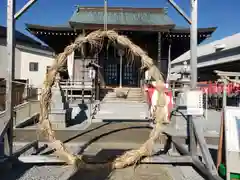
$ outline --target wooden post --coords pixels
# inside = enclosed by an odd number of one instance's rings
[[[218,170],[220,165],[222,163],[223,151],[223,143],[224,137],[223,139],[224,135],[224,118],[223,120],[224,116],[224,113],[222,113],[222,116],[220,130],[219,141],[218,146],[217,161],[216,163],[217,167]]]
[[[84,63],[86,63],[85,59],[86,53],[86,44],[84,44],[84,54],[82,59],[83,63],[81,64],[83,64],[82,71],[83,75],[82,73],[82,104],[86,103],[85,102],[84,96],[85,92],[85,78],[86,64]],[[85,36],[85,29],[82,30],[82,35]]]

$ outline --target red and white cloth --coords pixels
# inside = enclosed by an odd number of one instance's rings
[[[152,114],[155,107],[157,104],[158,96],[158,92],[155,86],[154,82],[153,85],[149,85],[145,87],[145,92],[146,90],[148,98],[148,103],[150,107],[150,111]],[[165,96],[167,104],[166,105],[164,108],[168,115],[167,114],[166,121],[170,121],[170,114],[173,107],[173,96],[171,91],[168,91],[168,84],[165,84],[166,89],[165,91],[165,95],[167,96]]]

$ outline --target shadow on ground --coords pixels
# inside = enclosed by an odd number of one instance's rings
[[[33,167],[33,165],[29,164],[18,163],[14,165],[13,165],[11,169],[6,167],[0,168],[1,175],[0,179],[3,180],[16,180],[21,178],[27,171]]]
[[[86,164],[82,166],[79,167],[78,170],[76,170],[74,174],[73,174],[67,179],[70,180],[77,180],[81,179],[94,180],[103,180],[110,179],[110,177],[113,171],[112,166],[112,161],[117,157],[124,153],[127,150],[117,149],[103,149],[95,156],[84,156],[83,159]],[[98,164],[95,163],[97,162]]]
[[[108,166],[110,165],[92,165],[91,167],[79,168],[72,176],[67,179],[70,180],[77,180],[81,179],[92,180],[104,180],[109,179],[110,173],[111,175],[112,169]]]
[[[73,119],[72,119],[71,115],[73,111],[73,108],[70,108],[66,118],[67,119],[66,124],[67,122],[67,127],[70,127],[75,125],[80,124],[85,121],[88,120],[89,117],[88,116],[86,112],[89,110],[87,105],[85,104],[78,104],[79,111]]]

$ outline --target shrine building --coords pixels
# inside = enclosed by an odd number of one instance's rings
[[[190,49],[190,27],[178,27],[168,15],[166,10],[163,8],[141,8],[119,7],[108,7],[107,18],[107,28],[110,30],[114,30],[121,34],[125,35],[129,38],[136,44],[146,51],[151,58],[154,59],[160,70],[166,78],[169,60],[175,59]],[[62,52],[66,46],[72,43],[79,34],[86,35],[95,30],[102,29],[104,28],[104,7],[77,7],[69,21],[66,25],[49,26],[41,24],[26,24],[27,30],[55,51],[56,54]],[[117,49],[111,47],[109,48],[103,48],[101,52],[95,57],[81,57],[76,51],[74,56],[76,61],[75,65],[74,81],[81,81],[83,77],[85,66],[83,62],[90,61],[100,65],[99,75],[100,85],[102,88],[107,87],[118,87],[120,79],[123,87],[140,87],[140,83],[143,78],[143,74],[140,70],[141,65],[135,62],[127,64],[126,57],[122,54],[122,65],[119,60],[120,56]],[[207,27],[205,28],[198,28],[198,44],[211,36],[211,34],[217,29],[214,27]],[[121,73],[118,69],[122,69]]]

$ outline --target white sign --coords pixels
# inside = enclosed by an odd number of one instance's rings
[[[225,115],[224,120],[225,140],[225,145],[226,167],[226,171],[227,175],[226,175],[228,180],[230,179],[230,173],[239,173],[240,171],[240,165],[239,167],[240,161],[239,155],[240,151],[240,108],[238,107],[231,107],[227,106],[225,109],[224,114]]]
[[[198,90],[194,91],[187,91],[187,114],[190,115],[203,115],[203,95],[202,91],[197,91]]]
[[[240,134],[240,109],[237,107],[227,107],[225,111],[225,121],[227,142],[226,143],[228,152],[229,151],[236,152],[240,152],[240,138],[239,140]]]

